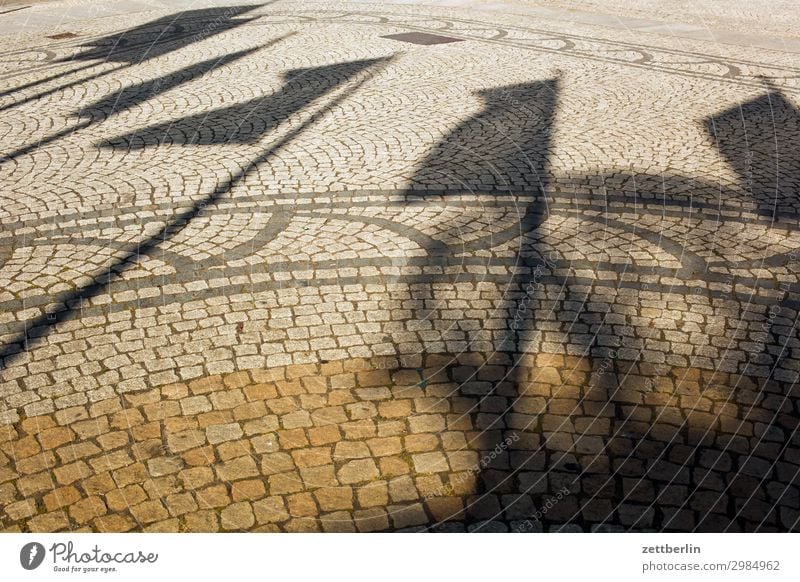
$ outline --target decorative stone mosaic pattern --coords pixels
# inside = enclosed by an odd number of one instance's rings
[[[799,349],[800,73],[795,54],[686,40],[679,47],[653,32],[634,43],[603,27],[444,8],[367,4],[285,3],[139,12],[72,23],[76,37],[54,40],[28,33],[4,39],[0,70],[0,525],[6,531],[393,531],[398,530],[473,531],[783,531],[800,529]],[[407,32],[443,36],[463,42],[414,44],[390,38]]]

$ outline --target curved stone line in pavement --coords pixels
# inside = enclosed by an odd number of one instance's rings
[[[776,209],[773,218],[772,207],[764,206],[764,212],[757,212],[752,202],[744,201],[735,202],[735,197],[711,203],[700,199],[662,198],[633,191],[630,195],[614,194],[599,195],[577,191],[565,196],[563,192],[547,192],[544,198],[538,193],[527,193],[521,190],[477,190],[452,190],[408,188],[396,190],[382,190],[366,189],[323,192],[304,192],[292,194],[296,201],[289,201],[286,194],[277,193],[257,194],[238,194],[215,203],[215,207],[226,213],[251,213],[255,207],[264,212],[299,211],[313,211],[321,208],[340,209],[373,207],[391,203],[393,208],[407,206],[424,201],[425,206],[431,208],[457,207],[466,208],[474,201],[476,209],[485,206],[511,206],[526,207],[534,200],[543,200],[549,208],[566,212],[587,211],[602,211],[611,214],[646,214],[682,218],[690,214],[705,219],[715,219],[747,223],[760,222],[792,228],[796,226],[800,209],[789,212],[784,205]],[[191,199],[177,202],[165,202],[143,205],[121,206],[99,210],[64,208],[56,216],[18,221],[0,221],[7,230],[30,228],[62,233],[78,232],[90,225],[119,226],[138,223],[140,219],[136,217],[126,218],[124,212],[129,209],[136,213],[155,212],[161,217],[167,218],[180,211],[182,207],[191,205]],[[81,220],[81,225],[64,226],[65,222]],[[101,222],[94,219],[109,218],[114,220]]]
[[[39,314],[53,313],[53,324],[77,317],[94,317],[135,308],[140,309],[171,304],[206,300],[213,297],[226,297],[234,293],[258,294],[271,291],[300,289],[306,287],[342,287],[350,285],[371,285],[385,286],[388,275],[333,275],[329,278],[318,276],[310,277],[230,282],[237,274],[211,271],[207,278],[189,277],[183,286],[171,276],[153,276],[148,285],[147,280],[116,280],[109,286],[113,295],[99,294],[84,303],[72,293],[49,296],[44,295],[25,298],[26,312],[40,308]],[[757,293],[758,280],[751,291],[714,289],[676,281],[646,282],[647,291],[656,294],[691,295],[701,291],[700,296],[720,300],[735,300],[745,304],[764,306],[775,306],[776,297]],[[476,274],[460,270],[454,273],[425,273],[396,277],[396,285],[412,284],[417,286],[491,283],[515,293],[525,291],[518,285],[512,285],[512,274],[499,275],[488,273]],[[571,288],[576,287],[615,290],[625,289],[641,291],[644,283],[627,280],[611,281],[590,278],[572,274],[559,276],[545,275],[537,279],[541,285]],[[790,317],[792,312],[800,312],[800,296],[796,293],[788,293],[781,301],[783,317]],[[27,327],[28,323],[22,321],[15,324],[4,323],[0,327],[4,333],[14,334]],[[20,302],[0,302],[0,308],[10,311],[19,310]],[[104,284],[108,281],[107,275],[100,275],[95,280]],[[656,275],[660,279],[670,279],[670,274]],[[32,327],[29,331],[31,337],[39,337]],[[746,287],[746,282],[737,282],[737,287]],[[726,277],[717,275],[720,285]],[[772,287],[778,296],[782,295],[776,287]],[[371,268],[376,264],[373,260],[367,266]],[[618,269],[621,265],[608,265]],[[456,280],[447,280],[450,275]],[[123,296],[132,293],[132,298]],[[393,266],[387,261],[386,266]]]
[[[167,281],[176,285],[221,278],[252,277],[257,264],[238,267],[225,266],[226,262],[250,255],[258,244],[260,248],[289,223],[291,217],[281,212],[272,213],[269,224],[252,239],[226,253],[198,261],[169,250],[156,247],[147,253],[154,258],[166,259],[177,274],[161,275],[113,282],[112,288],[117,293]],[[650,266],[643,267],[624,261],[612,263],[573,259],[567,262],[572,268],[627,273],[641,272],[662,277],[688,279],[702,275],[705,282],[729,282],[730,277],[720,273],[709,272],[710,264],[659,233],[599,216],[589,217],[588,220],[617,228],[625,232],[634,232],[677,258],[683,258],[685,266],[681,269]],[[500,257],[473,258],[467,257],[455,259],[449,258],[457,251],[480,249],[485,240],[480,238],[460,247],[446,245],[419,233],[415,238],[420,247],[428,250],[427,258],[411,257],[403,263],[410,267],[430,266],[430,257],[438,257],[435,264],[445,267],[459,267],[468,280],[481,280],[482,275],[464,271],[464,267],[473,266],[489,274],[492,269],[503,268],[510,280],[519,261]],[[275,274],[309,269],[318,271],[370,267],[395,267],[391,259],[364,258],[336,261],[294,261],[273,263],[266,266],[267,273],[260,273],[255,276],[283,287],[289,283],[275,281]],[[128,252],[136,248],[136,244],[119,242],[99,237],[78,237],[64,239],[65,244],[106,247]],[[796,258],[795,253],[785,253],[779,257],[768,262],[763,259],[723,264],[727,269],[758,268],[789,263]],[[324,218],[333,217],[386,227],[393,226],[395,231],[406,236],[416,231],[387,220],[372,217],[323,214]],[[30,307],[50,303],[64,303],[69,295],[63,297],[37,296],[27,292],[23,303]],[[485,237],[499,243],[516,237],[528,231],[524,222],[506,231]],[[740,277],[735,278],[736,285],[750,285],[754,289],[771,285],[770,279]],[[57,235],[51,239],[35,240],[29,246],[48,246],[60,242]],[[3,303],[4,308],[13,310],[19,308],[19,299]],[[119,273],[135,263],[114,266],[114,272]],[[413,279],[414,275],[401,273],[396,280]],[[320,277],[319,285],[329,281],[331,277]],[[536,257],[527,257],[528,264]],[[101,275],[101,280],[107,280],[107,275]],[[223,270],[208,269],[217,266]],[[260,272],[265,268],[258,266]]]
[[[764,87],[764,82],[758,78],[762,75],[773,78],[766,70],[771,70],[782,75],[788,67],[772,67],[768,64],[734,60],[744,66],[754,66],[764,70],[750,75],[741,74],[740,67],[700,53],[635,45],[618,41],[543,31],[531,28],[515,27],[505,27],[528,33],[539,34],[545,38],[531,39],[527,42],[519,39],[509,40],[505,34],[501,39],[486,38],[479,36],[469,36],[468,31],[461,31],[448,28],[448,33],[463,36],[472,40],[512,46],[519,48],[562,54],[578,58],[602,61],[621,65],[654,70],[665,73],[734,83],[752,87]],[[592,42],[604,45],[603,49],[595,48],[596,53],[608,51],[608,46],[617,46],[622,51],[633,49],[644,56],[633,61],[596,54],[586,50],[571,51],[569,47],[574,45],[568,38],[574,38],[583,42]],[[359,20],[341,20],[337,18],[335,22],[354,24],[403,26],[411,29],[432,32],[437,32],[438,28],[424,27],[414,23],[419,17],[412,17],[410,22],[399,15],[382,15],[379,22]],[[688,70],[676,70],[675,65],[701,65],[706,63],[714,63],[726,68],[726,72],[720,75],[716,75]],[[298,13],[285,13],[292,16],[295,20],[272,22],[254,22],[242,24],[242,26],[268,26],[276,24],[320,22],[327,22],[332,20],[313,16],[297,21]],[[653,58],[653,53],[686,56],[703,59],[698,61],[674,62],[659,63]],[[559,48],[553,48],[531,45],[529,41],[544,40],[551,38],[564,39],[564,45]],[[447,22],[473,25],[486,26],[481,21],[448,18]],[[800,92],[800,87],[780,86],[783,91],[791,93]],[[273,12],[260,13],[256,11],[259,19],[282,14]],[[191,16],[180,21],[182,25],[192,21]],[[205,21],[197,18],[197,23],[202,25]],[[157,40],[159,35],[150,34]],[[169,42],[177,39],[168,39],[164,42]],[[318,10],[311,14],[320,14]],[[368,11],[359,14],[370,14]]]
[[[542,217],[530,215],[531,210],[512,227],[459,244],[445,243],[414,229],[387,219],[368,215],[327,212],[320,212],[320,207],[332,210],[358,207],[369,208],[378,207],[375,203],[368,202],[353,203],[337,202],[331,204],[303,205],[277,205],[268,207],[271,215],[267,225],[250,240],[224,252],[224,257],[218,255],[202,261],[207,265],[223,265],[225,261],[241,259],[249,255],[256,245],[260,248],[286,227],[294,216],[312,216],[372,224],[412,239],[431,256],[444,256],[457,252],[466,252],[489,249],[528,233],[540,224]],[[648,241],[685,264],[680,276],[709,271],[706,261],[660,231],[655,231],[636,224],[627,224],[611,217],[627,209],[615,207],[611,215],[588,214],[590,208],[583,206],[575,209],[570,205],[552,205],[550,215],[556,216],[560,214],[578,217],[582,220],[610,226],[636,235]],[[66,237],[70,234],[80,235],[87,226],[52,227],[48,224],[46,238],[35,238],[24,246],[37,246],[57,243],[61,237]],[[755,268],[759,265],[770,266],[783,266],[792,260],[793,252],[787,252],[774,259],[769,257],[725,263],[729,268]],[[68,237],[62,242],[80,244],[117,244],[112,240],[102,237],[78,237]],[[220,209],[217,215],[252,214],[252,208],[266,208],[262,206],[249,208],[240,207]],[[102,224],[107,228],[123,228],[127,225],[142,224],[133,217]],[[426,205],[426,209],[445,208],[464,209],[469,207],[464,204],[457,204]],[[483,209],[486,205],[509,208],[494,198],[474,207]],[[176,258],[175,254],[165,249],[158,249],[153,252]],[[6,258],[10,257],[9,248],[4,246]],[[92,215],[88,214],[83,217],[89,220]],[[732,217],[725,215],[725,223]],[[656,214],[656,209],[650,208],[651,213]],[[120,247],[130,243],[119,243]],[[676,217],[682,214],[672,212]],[[638,212],[638,208],[628,212]]]
[[[23,55],[27,53],[44,54],[45,58],[36,61],[49,64],[59,54],[55,51],[50,49],[38,49],[32,48],[30,49],[19,49],[0,53],[0,56],[10,56],[15,57],[14,62],[24,61],[24,59],[19,58],[19,55]],[[46,65],[30,67],[25,69],[26,74],[42,69],[46,68]],[[11,77],[19,76],[19,71],[5,74],[0,74],[0,79],[13,78]]]
[[[658,53],[662,53],[709,59],[705,62],[720,62],[719,59],[711,57],[705,53],[674,48],[667,48],[617,40],[538,29],[531,27],[516,26],[503,24],[501,30],[506,38],[511,31],[531,32],[542,35],[544,39],[574,39],[578,41],[589,41],[607,45],[620,46],[639,51],[646,55],[653,56],[644,49]],[[454,24],[476,25],[485,31],[487,24],[491,30],[500,27],[488,21],[481,21],[452,17],[439,17],[434,14],[429,15],[411,16],[407,22],[439,20],[446,25],[442,30],[431,26],[430,31],[447,30],[449,34],[454,32]],[[767,63],[742,59],[733,59],[731,62],[779,69]],[[363,11],[357,11],[354,15],[370,15],[387,14]],[[370,24],[375,22],[360,20],[345,21],[354,24]],[[800,67],[790,67],[780,67],[781,72],[787,70],[800,72]],[[393,23],[389,16],[383,16],[379,22],[381,24]],[[250,25],[262,25],[271,24],[261,19]],[[400,14],[390,14],[400,21],[404,15]],[[568,40],[564,40],[567,46],[573,47],[575,43]],[[270,16],[277,13],[265,13],[260,16]],[[291,15],[298,14],[295,12],[281,14]],[[525,39],[512,39],[519,42]],[[319,18],[318,21],[328,21]]]
[[[247,257],[267,243],[290,222],[291,216],[279,212],[272,215],[277,218],[263,229],[253,238],[224,253],[197,260],[158,246],[147,252],[147,256],[168,260],[168,264],[175,269],[178,275],[154,275],[155,279],[167,277],[177,284],[211,278],[216,272],[205,270],[211,267],[223,267],[227,277],[250,273],[255,267],[272,273],[289,272],[306,267],[321,270],[338,267],[395,266],[391,259],[374,257],[357,259],[288,261],[244,266],[226,266],[231,261]],[[435,258],[435,264],[444,266],[471,265],[489,267],[505,266],[508,270],[517,264],[521,266],[544,257],[541,253],[521,259],[510,259],[506,257],[468,257],[452,258],[454,254],[487,249],[486,243],[491,240],[496,246],[532,232],[528,227],[536,224],[523,221],[517,226],[458,245],[441,242],[420,232],[389,220],[365,216],[327,213],[318,215],[322,218],[335,218],[379,226],[397,233],[417,242],[426,252],[426,257],[408,257],[404,263],[410,266],[426,266]],[[701,276],[707,281],[725,281],[725,276],[709,272],[709,267],[718,265],[710,263],[659,232],[600,216],[585,216],[584,220],[628,232],[648,241],[683,263],[682,269],[636,265],[634,260],[611,262],[572,259],[565,261],[574,269],[644,271],[651,275],[689,279]],[[33,239],[26,247],[49,246],[59,244],[106,247],[128,252],[136,247],[136,242],[122,242],[100,236],[63,237],[55,235],[44,239]],[[756,268],[770,266],[782,266],[797,260],[797,252],[789,252],[777,256],[740,262],[728,262],[721,265],[731,269]],[[147,280],[137,279],[127,284],[139,284]],[[132,263],[127,263],[114,270],[121,271]],[[543,243],[558,253],[559,247]],[[739,277],[736,282],[744,283],[748,279]],[[311,213],[298,216],[315,216]]]
[[[676,272],[675,277],[688,277],[693,274],[704,273],[708,270],[708,263],[695,253],[687,250],[684,246],[661,233],[636,225],[632,225],[604,216],[582,217],[582,219],[591,221],[618,229],[628,233],[634,234],[646,240],[676,258],[681,264],[681,268]]]

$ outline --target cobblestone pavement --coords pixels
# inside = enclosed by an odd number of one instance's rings
[[[793,0],[752,0],[748,2],[742,2],[738,0],[673,0],[669,2],[662,2],[658,0],[506,0],[509,4],[521,6],[544,6],[569,11],[584,11],[610,15],[623,18],[634,18],[677,23],[684,26],[693,25],[751,33],[755,31],[795,37],[800,36],[800,17],[797,13],[796,4]]]
[[[439,7],[283,2],[236,6],[199,5],[177,17],[172,9],[95,18],[5,38],[0,57],[0,223],[0,522],[6,531],[382,531],[387,530],[486,531],[779,531],[800,529],[799,347],[800,71],[795,54],[641,34],[636,43],[605,27]]]

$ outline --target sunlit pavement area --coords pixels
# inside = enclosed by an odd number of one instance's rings
[[[780,531],[800,529],[799,351],[800,267],[800,38],[790,3],[728,2],[741,12],[666,11],[649,2],[531,2],[348,3],[284,1],[242,4],[126,1],[0,4],[0,526],[7,531]]]

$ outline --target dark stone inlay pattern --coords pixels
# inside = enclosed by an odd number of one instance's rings
[[[380,37],[408,43],[427,46],[432,45],[445,44],[464,41],[464,39],[455,38],[420,32],[413,32],[409,33],[403,33],[387,35]]]

